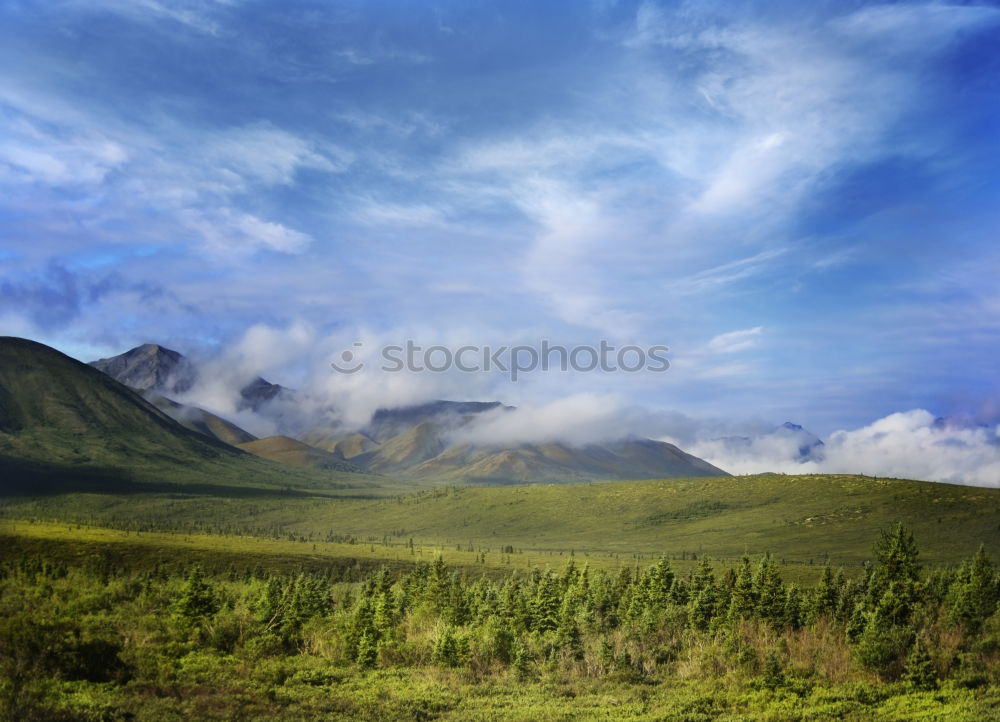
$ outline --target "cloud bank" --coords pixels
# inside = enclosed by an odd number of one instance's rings
[[[829,436],[815,458],[801,460],[800,437],[767,434],[738,441],[721,438],[696,440],[687,447],[688,451],[732,473],[738,474],[768,472],[795,473],[843,473],[924,480],[994,487],[1000,487],[1000,425],[969,425],[941,420],[922,408],[894,413],[858,429],[837,431]]]

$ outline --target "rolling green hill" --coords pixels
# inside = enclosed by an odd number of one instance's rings
[[[0,468],[3,493],[51,493],[81,489],[92,491],[120,491],[142,484],[202,486],[204,490],[225,493],[226,486],[323,490],[373,487],[374,478],[341,472],[294,469],[251,456],[216,439],[181,426],[135,392],[101,372],[41,344],[24,339],[0,337]]]
[[[77,494],[61,497],[8,499],[0,509],[7,518],[59,519],[136,529],[196,530],[318,540],[349,537],[404,545],[409,539],[443,548],[481,548],[495,551],[508,546],[524,550],[604,554],[732,557],[769,551],[790,562],[821,564],[828,556],[836,564],[855,565],[870,557],[872,538],[897,520],[913,528],[927,562],[953,562],[971,555],[982,543],[993,556],[1000,556],[1000,490],[924,482],[841,475],[790,476],[761,475],[650,481],[492,487],[442,487],[385,499],[251,498],[147,494],[140,496]]]

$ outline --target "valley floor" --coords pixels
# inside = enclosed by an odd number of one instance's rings
[[[510,720],[983,720],[1000,718],[1000,578],[984,552],[955,567],[920,571],[914,540],[901,528],[880,538],[874,563],[849,575],[825,566],[789,565],[767,556],[730,563],[600,555],[463,550],[373,541],[323,541],[123,530],[7,519],[0,523],[0,719],[21,720]]]

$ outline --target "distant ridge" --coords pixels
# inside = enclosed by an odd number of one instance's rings
[[[370,422],[361,432],[342,434],[335,429],[315,429],[299,436],[302,440],[342,456],[363,469],[382,474],[459,483],[509,484],[542,482],[561,483],[600,480],[727,476],[726,472],[668,443],[636,437],[601,443],[574,445],[563,443],[523,443],[510,445],[454,443],[455,432],[476,422],[483,414],[515,410],[498,401],[468,402],[437,400],[426,404],[376,411]]]
[[[354,470],[432,481],[497,484],[720,476],[727,472],[670,444],[636,437],[583,445],[561,443],[473,444],[456,442],[456,432],[473,424],[486,415],[516,411],[498,401],[457,401],[441,399],[420,404],[376,410],[365,427],[355,432],[336,425],[303,430],[303,420],[291,391],[258,377],[242,389],[239,409],[260,412],[285,435],[258,440],[241,428],[198,408],[181,405],[164,396],[169,389],[195,389],[196,371],[182,354],[155,344],[145,344],[112,358],[95,361],[92,365],[141,390],[162,410],[186,426],[269,459],[302,467]],[[779,433],[799,433],[782,427]],[[280,398],[282,403],[268,406]]]
[[[199,377],[197,370],[187,357],[176,351],[150,342],[131,349],[119,355],[90,362],[89,364],[128,386],[141,391],[153,391],[168,397],[191,391]],[[250,409],[256,411],[269,402],[291,391],[278,384],[273,384],[258,376],[240,389],[239,410]]]
[[[397,435],[422,423],[430,422],[447,425],[456,425],[468,420],[473,416],[502,408],[513,411],[513,407],[504,406],[498,401],[481,402],[477,401],[459,401],[437,400],[417,405],[393,408],[381,408],[375,411],[370,422],[362,432],[370,438],[377,441],[383,441]]]

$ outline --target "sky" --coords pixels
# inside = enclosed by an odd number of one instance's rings
[[[373,408],[438,398],[499,399],[524,409],[545,428],[625,429],[680,441],[742,471],[802,462],[711,446],[725,432],[755,434],[788,420],[801,424],[862,470],[1000,485],[1000,238],[1000,7],[997,3],[733,2],[389,2],[255,2],[239,0],[10,0],[0,5],[0,333],[34,338],[86,361],[148,342],[160,343],[225,369],[311,390],[358,424]],[[337,374],[328,363],[345,348],[370,361],[384,344],[536,345],[543,339],[563,345],[669,346],[668,372],[533,372],[515,381],[498,373],[381,373]]]

